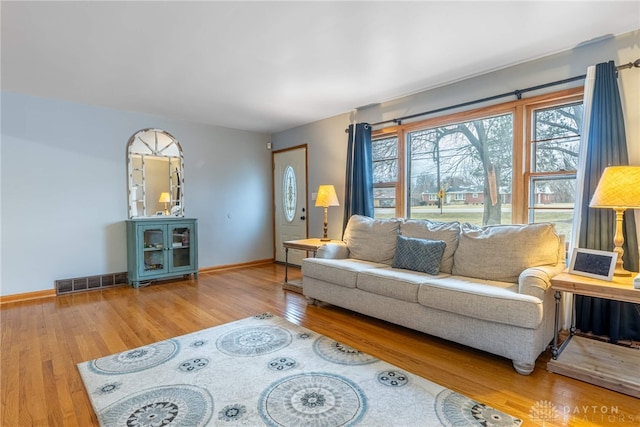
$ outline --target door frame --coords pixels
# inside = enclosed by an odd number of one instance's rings
[[[309,232],[309,209],[308,202],[309,198],[308,187],[308,145],[306,144],[299,145],[272,151],[272,172],[271,176],[272,196],[272,228],[273,242],[272,246],[273,252],[273,260],[276,261],[277,248],[276,245],[277,238],[276,233],[276,203],[279,202],[275,200],[275,156],[282,153],[299,149],[304,149],[305,155],[304,161],[305,165],[304,183],[306,196],[304,204],[306,214],[305,229],[305,238],[308,238]]]

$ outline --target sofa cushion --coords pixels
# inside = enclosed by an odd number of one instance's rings
[[[539,327],[543,318],[543,304],[541,300],[533,296],[519,293],[517,284],[468,278],[469,277],[450,276],[431,280],[419,286],[418,295],[418,301],[421,305],[478,319],[526,328],[535,329]]]
[[[388,267],[386,264],[376,263],[355,259],[334,259],[312,258],[305,258],[302,262],[303,286],[304,288],[304,277],[310,277],[332,283],[338,285],[350,288],[356,288],[357,273],[364,270]]]
[[[418,300],[418,293],[419,285],[435,278],[433,276],[425,273],[393,268],[378,268],[359,272],[357,279],[357,288],[364,291],[396,299],[416,303]],[[443,274],[439,277],[448,277]]]
[[[344,259],[349,257],[349,250],[344,242],[332,242],[321,245],[316,251],[316,258]]]
[[[349,220],[344,235],[344,239],[350,252],[350,257],[362,260],[391,265],[395,253],[396,245],[396,239],[399,232],[400,223],[400,219],[387,219],[383,220],[357,215],[353,215]]]
[[[452,271],[454,275],[516,283],[521,272],[527,268],[545,265],[555,265],[560,261],[558,247],[560,243],[560,239],[553,225],[548,223],[521,225],[499,225],[479,227],[468,224],[462,224],[458,247],[454,255],[454,262]]]
[[[412,238],[403,236],[397,236],[397,244],[394,258],[391,267],[423,272],[433,275],[437,275],[440,270],[440,265],[446,245],[445,241]]]
[[[440,271],[447,273],[452,272],[454,254],[458,246],[458,242],[460,231],[460,223],[456,221],[452,222],[442,222],[427,220],[423,220],[407,219],[400,225],[401,235],[408,237],[444,241],[446,245],[440,265]]]

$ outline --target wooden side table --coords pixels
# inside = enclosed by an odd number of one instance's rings
[[[574,335],[575,331],[575,304],[572,304],[572,317],[570,335],[560,346],[558,340],[559,318],[559,305],[561,300],[562,292],[570,292],[574,294],[634,303],[640,303],[640,289],[633,289],[633,277],[615,277],[612,282],[566,273],[555,275],[551,280],[551,287],[555,292],[555,327],[554,340],[551,348],[552,358],[547,365],[547,370],[603,387],[640,398],[640,349],[628,348]]]
[[[285,250],[285,274],[283,286],[283,289],[292,291],[302,293],[302,283],[299,281],[289,281],[288,276],[288,253],[289,249],[293,249],[302,250],[313,253],[314,258],[318,249],[319,248],[328,243],[338,243],[341,241],[334,240],[324,241],[318,238],[311,238],[307,239],[293,240],[283,242],[283,246]]]

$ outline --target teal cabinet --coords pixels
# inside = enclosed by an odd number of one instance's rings
[[[196,277],[198,272],[197,235],[197,219],[191,219],[175,217],[156,217],[152,218],[143,218],[126,220],[127,239],[128,280],[136,289],[144,281],[159,279],[182,275],[186,276],[192,274]]]

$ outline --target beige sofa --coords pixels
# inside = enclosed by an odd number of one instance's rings
[[[355,215],[350,220],[345,231],[343,243],[331,243],[319,248],[315,258],[307,258],[302,261],[303,292],[312,304],[322,301],[511,359],[516,372],[526,375],[533,371],[536,360],[554,337],[554,297],[549,288],[550,278],[565,268],[564,243],[552,224],[502,225],[481,227],[455,222],[437,222],[426,220],[376,219]]]

